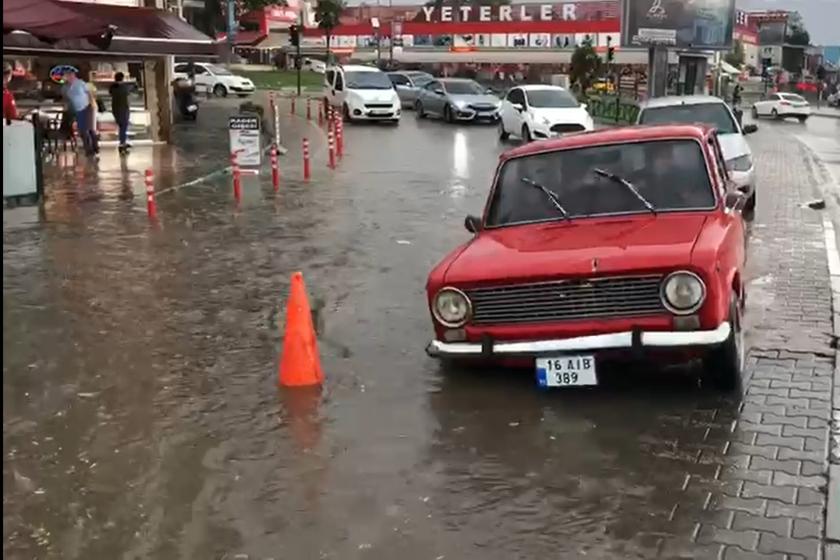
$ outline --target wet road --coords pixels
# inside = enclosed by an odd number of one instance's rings
[[[668,538],[690,536],[695,522],[676,515],[678,490],[686,491],[687,475],[729,468],[722,450],[740,403],[698,388],[693,377],[672,372],[608,371],[605,386],[589,391],[538,393],[529,372],[484,372],[444,375],[422,350],[432,334],[424,298],[425,274],[442,255],[468,236],[462,225],[465,213],[480,213],[501,146],[493,128],[416,122],[410,114],[398,128],[370,126],[347,127],[347,153],[337,173],[318,172],[317,181],[307,187],[291,178],[276,198],[268,185],[247,181],[242,206],[233,208],[228,184],[201,185],[160,196],[161,226],[150,227],[138,200],[105,199],[81,205],[62,199],[47,208],[44,222],[29,208],[4,212],[4,553],[10,559],[49,558],[327,558],[480,559],[652,557]],[[275,382],[280,320],[290,272],[302,270],[317,314],[326,384],[323,394],[279,392]],[[688,507],[707,506],[699,492]]]

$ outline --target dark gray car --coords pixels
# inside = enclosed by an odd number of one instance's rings
[[[473,80],[453,78],[444,78],[431,81],[419,91],[415,105],[418,118],[429,116],[441,118],[449,122],[464,121],[486,121],[497,122],[500,116],[501,100],[487,89]]]
[[[389,72],[388,75],[397,92],[402,104],[403,109],[413,109],[419,89],[434,79],[433,75],[420,71],[400,71],[398,72]]]

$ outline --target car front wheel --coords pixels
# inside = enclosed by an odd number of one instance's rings
[[[771,112],[771,116],[775,119],[778,119],[779,117],[778,111],[774,108]]]
[[[444,109],[444,120],[449,123],[454,123],[455,119],[453,111],[449,105],[446,105]]]
[[[508,139],[509,138],[509,134],[506,130],[503,122],[501,118],[499,121],[499,136],[500,140],[504,141]]]
[[[523,125],[521,133],[521,138],[524,144],[525,143],[530,143],[532,140],[532,136],[530,131],[527,125]]]
[[[715,388],[725,391],[732,391],[740,386],[745,360],[745,344],[740,305],[738,295],[733,291],[730,298],[729,320],[731,328],[729,336],[721,345],[711,350],[704,361],[705,376]]]
[[[213,91],[214,95],[218,97],[226,97],[228,94],[227,88],[222,84],[218,84],[214,86]]]
[[[422,103],[423,102],[417,101],[415,105],[415,109],[416,117],[419,119],[424,119],[426,116]]]

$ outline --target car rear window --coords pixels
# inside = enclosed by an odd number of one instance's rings
[[[805,98],[797,94],[780,94],[780,95],[784,100],[796,102],[806,102]]]
[[[572,219],[589,216],[650,212],[626,185],[601,175],[610,174],[628,181],[644,199],[658,211],[706,210],[714,207],[716,202],[700,144],[693,140],[663,140],[598,146],[536,154],[507,160],[499,172],[486,222],[490,227],[532,222],[562,220],[563,216],[546,193],[534,186],[534,182],[556,194],[559,203]]]
[[[673,105],[658,107],[650,107],[643,109],[639,120],[639,124],[665,124],[674,123],[687,124],[700,123],[717,128],[719,134],[729,134],[738,132],[737,126],[727,108],[723,103],[701,103],[697,104]]]

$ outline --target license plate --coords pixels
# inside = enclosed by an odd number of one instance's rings
[[[597,382],[595,359],[593,355],[564,355],[554,357],[536,358],[536,370],[538,384],[542,387],[595,386]]]

